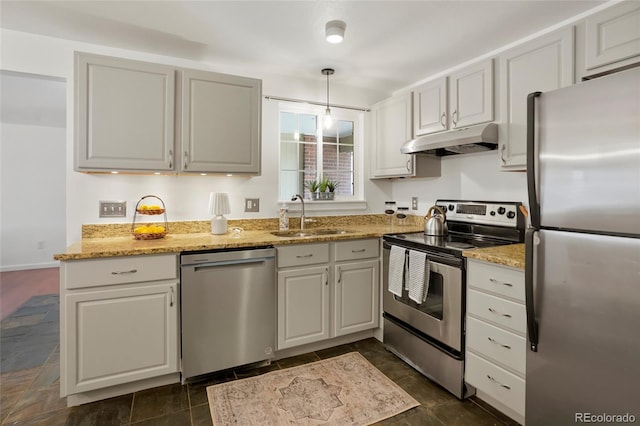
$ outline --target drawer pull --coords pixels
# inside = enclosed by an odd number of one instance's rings
[[[309,258],[313,256],[313,254],[306,254],[302,255],[296,255],[296,258]]]
[[[511,349],[511,346],[503,344],[490,337],[488,337],[488,339],[490,342],[500,346],[507,349]]]
[[[500,315],[504,317],[511,318],[512,318],[512,316],[511,314],[503,313],[499,312],[492,308],[488,308],[488,311],[496,315]]]
[[[350,252],[355,253],[361,253],[366,251],[366,249],[360,249],[358,250],[353,250]]]
[[[510,287],[513,287],[513,284],[507,282],[503,282],[495,279],[494,278],[490,278],[489,281],[495,284],[499,284]]]
[[[511,389],[511,387],[505,384],[503,384],[499,382],[491,376],[489,375],[487,375],[487,378],[494,383],[503,388],[509,390]]]
[[[112,271],[111,274],[114,275],[130,274],[137,273],[137,269],[131,269],[133,270],[121,271]]]

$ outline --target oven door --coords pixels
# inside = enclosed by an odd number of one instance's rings
[[[427,252],[430,269],[429,287],[425,302],[418,304],[408,298],[408,290],[404,290],[401,298],[388,291],[388,280],[390,245],[385,242],[383,255],[384,269],[383,309],[385,313],[401,321],[432,339],[437,341],[460,353],[462,352],[463,290],[463,259]],[[415,250],[417,249],[401,246],[408,249]]]

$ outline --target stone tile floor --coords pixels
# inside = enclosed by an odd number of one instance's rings
[[[420,406],[383,421],[380,425],[475,425],[516,425],[512,421],[474,398],[460,401],[410,367],[388,351],[374,338],[272,362],[269,366],[229,370],[208,376],[197,382],[164,386],[76,407],[66,408],[66,398],[59,398],[59,304],[57,295],[34,296],[11,315],[2,321],[0,333],[1,369],[0,386],[0,424],[5,425],[85,425],[89,426],[118,425],[212,425],[206,393],[206,386],[257,375],[278,369],[291,367],[357,350],[380,370],[420,402]]]

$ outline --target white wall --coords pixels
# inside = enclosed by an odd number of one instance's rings
[[[56,266],[52,258],[53,254],[62,251],[66,244],[65,226],[66,194],[66,84],[64,80],[36,75],[1,71],[0,76],[0,127],[0,270],[4,271]]]
[[[498,155],[496,150],[486,152],[442,157],[442,173],[440,178],[429,178],[397,180],[392,183],[392,196],[399,206],[411,206],[411,197],[415,196],[419,197],[419,208],[416,214],[425,215],[429,207],[433,205],[437,199],[449,198],[476,201],[508,201],[521,202],[528,206],[526,182],[526,173],[520,172],[499,172]]]
[[[65,227],[65,158],[66,132],[65,128],[22,124],[15,124],[3,122],[1,132],[2,147],[0,157],[1,200],[0,255],[0,270],[4,271],[56,266],[57,262],[53,262],[53,254],[63,251],[66,244]]]
[[[240,177],[184,176],[92,175],[77,173],[72,170],[73,158],[73,84],[67,86],[67,131],[66,136],[67,244],[81,239],[81,225],[89,223],[118,222],[131,223],[135,202],[144,195],[153,194],[160,196],[167,205],[169,220],[209,220],[206,210],[209,191],[225,191],[230,193],[232,208],[229,218],[275,217],[277,213],[278,181],[278,118],[276,101],[263,100],[263,145],[262,176],[251,178]],[[321,101],[326,97],[326,80],[319,78],[313,81],[299,80],[271,75],[261,70],[246,70],[227,68],[188,60],[64,40],[3,29],[0,33],[2,38],[1,67],[6,70],[33,73],[61,77],[73,82],[73,54],[75,50],[172,65],[261,78],[265,95]],[[345,105],[368,106],[385,96],[374,90],[367,91],[340,86],[338,78],[332,80],[332,102]],[[381,211],[384,200],[390,196],[390,185],[387,181],[371,185],[365,185],[365,195],[369,206],[366,210],[350,211],[323,211],[322,214],[357,214]],[[98,218],[98,200],[127,200],[128,214],[126,218],[105,220]],[[257,197],[261,198],[260,213],[244,213],[242,207],[243,197]],[[365,170],[368,170],[368,156],[365,154]]]

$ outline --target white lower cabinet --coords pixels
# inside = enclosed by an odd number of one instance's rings
[[[328,265],[295,269],[278,272],[278,349],[287,348],[323,340],[329,338],[329,290],[328,286],[329,270]]]
[[[66,261],[61,265],[61,396],[69,396],[109,388],[117,385],[130,384],[179,372],[179,287],[177,269],[177,257],[173,255],[137,256],[92,260]],[[90,265],[104,274],[87,275],[83,285],[81,277]],[[157,271],[154,281],[148,281],[145,272],[153,269]],[[139,259],[139,267],[131,267]]]
[[[380,264],[379,260],[369,260],[355,263],[348,263],[335,266],[335,274],[336,278],[334,300],[334,336],[339,336],[378,327],[379,317],[379,284]]]
[[[278,255],[278,311],[277,315],[278,331],[278,350],[299,346],[379,327],[380,240],[376,239],[361,240],[277,247]]]
[[[476,388],[479,397],[519,422],[524,423],[525,410],[526,342],[526,312],[524,302],[524,271],[468,258],[467,287],[466,350],[465,381]]]

